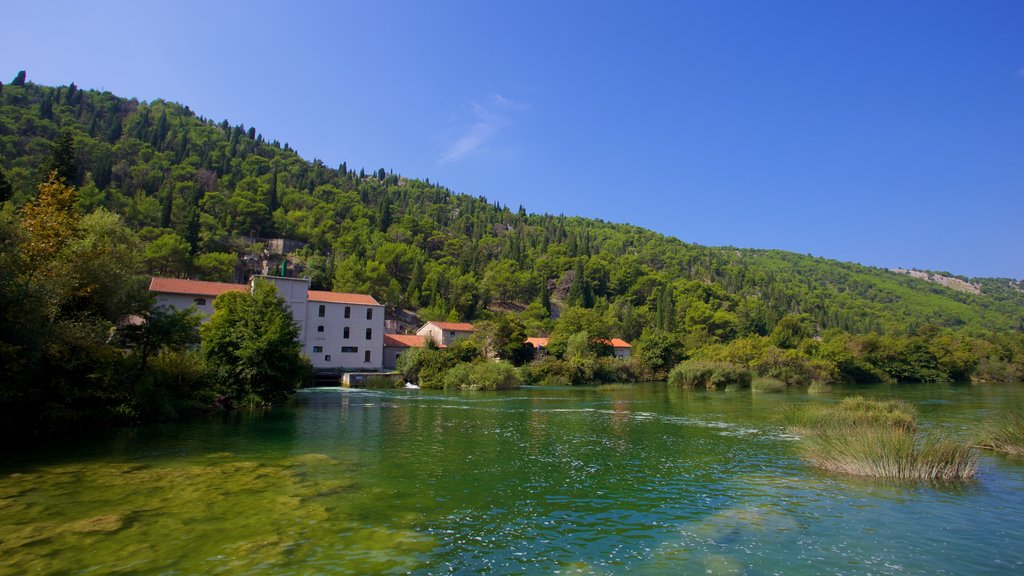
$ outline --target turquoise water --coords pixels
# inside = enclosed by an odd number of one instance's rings
[[[0,467],[0,573],[137,574],[541,574],[696,573],[733,574],[1018,574],[1024,569],[1024,459],[983,455],[978,480],[951,484],[891,483],[819,473],[800,462],[793,439],[773,419],[786,403],[833,402],[847,394],[905,398],[919,407],[923,426],[967,437],[976,424],[1003,407],[1024,405],[1024,386],[909,385],[861,387],[822,395],[684,391],[657,384],[639,384],[627,389],[530,388],[500,393],[311,389],[297,394],[288,408],[105,433],[6,455]]]

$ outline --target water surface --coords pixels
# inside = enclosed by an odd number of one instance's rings
[[[117,431],[6,455],[0,466],[0,573],[139,574],[527,574],[709,573],[720,574],[1017,574],[1024,564],[1024,460],[984,455],[977,481],[951,484],[891,483],[819,473],[798,460],[795,440],[772,419],[781,407],[792,402],[833,402],[848,394],[905,398],[919,406],[923,426],[966,436],[977,423],[1003,407],[1024,405],[1024,386],[876,385],[821,395],[683,391],[660,384],[640,384],[628,389],[533,388],[497,393],[317,389],[301,391],[285,409]]]

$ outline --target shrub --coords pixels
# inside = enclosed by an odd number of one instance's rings
[[[443,378],[444,389],[487,390],[500,390],[516,388],[522,385],[521,376],[516,368],[506,361],[484,361],[468,364],[458,364],[446,372]]]
[[[668,380],[669,384],[682,387],[693,388],[722,389],[729,385],[736,385],[740,387],[750,387],[752,376],[750,371],[740,365],[722,362],[685,361],[678,364],[670,371]]]

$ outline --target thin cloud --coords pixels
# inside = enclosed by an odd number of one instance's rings
[[[463,124],[455,133],[458,134],[440,157],[439,162],[444,163],[457,162],[479,151],[485,150],[488,145],[497,139],[500,135],[511,123],[511,114],[528,107],[525,103],[514,100],[495,93],[488,96],[484,104],[476,102],[471,103],[469,116]]]

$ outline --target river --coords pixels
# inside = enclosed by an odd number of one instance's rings
[[[848,394],[905,399],[918,406],[923,427],[967,437],[976,424],[1003,407],[1024,406],[1024,385],[877,385],[837,390],[830,394],[686,391],[655,383],[603,388],[528,388],[502,393],[309,389],[295,395],[288,407],[94,434],[5,454],[0,466],[0,574],[371,574],[1018,574],[1024,571],[1024,460],[983,454],[978,479],[961,484],[899,483],[831,475],[807,467],[796,454],[797,441],[773,420],[781,407],[793,402],[833,402]]]

